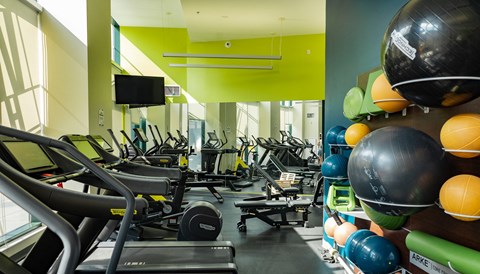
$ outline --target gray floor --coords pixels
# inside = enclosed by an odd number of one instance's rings
[[[262,273],[267,274],[272,273],[344,273],[343,268],[338,264],[326,263],[322,258],[322,251],[321,244],[323,235],[322,224],[322,209],[313,207],[309,216],[309,228],[297,226],[283,226],[278,229],[267,224],[257,219],[247,219],[247,232],[239,232],[236,225],[240,219],[241,211],[234,206],[234,201],[257,195],[261,193],[262,182],[257,182],[251,187],[245,188],[240,192],[232,192],[226,188],[219,188],[226,201],[221,205],[208,191],[201,189],[193,189],[187,193],[186,200],[204,200],[212,202],[222,212],[223,220],[222,236],[224,240],[230,241],[234,244],[236,252],[236,262],[240,273]],[[305,192],[310,193],[314,190],[306,185]],[[304,198],[312,198],[307,193]]]

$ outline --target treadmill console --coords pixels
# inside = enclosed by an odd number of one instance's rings
[[[14,139],[7,140],[2,140],[0,144],[4,151],[8,156],[22,172],[27,174],[44,173],[53,171],[59,168],[58,167],[51,158],[39,144],[34,143],[26,141]]]
[[[110,153],[114,151],[113,147],[100,135],[91,135],[91,136],[95,142],[97,142],[98,145],[102,147],[105,151],[110,152]]]
[[[103,159],[92,145],[86,136],[80,135],[69,135],[68,138],[70,143],[74,145],[79,151],[93,161],[96,162],[103,160]]]

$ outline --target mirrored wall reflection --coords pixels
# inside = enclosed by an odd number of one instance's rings
[[[279,143],[286,142],[286,137],[295,137],[297,141],[312,145],[303,151],[303,157],[307,158],[318,151],[320,133],[322,132],[322,101],[277,101],[273,102],[256,102],[222,103],[188,104],[188,131],[189,145],[197,152],[189,157],[189,167],[193,170],[205,170],[206,166],[202,162],[202,148],[206,147],[213,148],[227,149],[231,152],[223,154],[220,162],[216,168],[217,172],[234,171],[238,165],[236,149],[240,149],[242,160],[248,164],[261,158],[266,151],[262,147],[257,145],[257,138],[262,137],[266,140]],[[281,132],[286,133],[283,137]]]
[[[293,137],[299,142],[312,145],[307,149],[302,150],[302,158],[308,158],[313,153],[318,151],[320,133],[322,132],[322,101],[276,101],[274,102],[245,102],[170,104],[155,107],[132,109],[127,109],[125,117],[126,121],[125,128],[134,140],[135,134],[132,128],[139,127],[144,130],[149,141],[145,144],[137,143],[145,151],[151,151],[156,142],[164,146],[175,148],[189,148],[188,165],[191,170],[199,171],[214,168],[216,172],[234,171],[238,166],[238,151],[243,162],[249,164],[262,158],[266,150],[256,144],[259,137],[270,142],[286,142],[287,137]],[[230,152],[222,154],[221,161],[214,163],[215,167],[209,167],[202,163],[202,148],[205,152],[207,147],[211,149],[226,149]]]

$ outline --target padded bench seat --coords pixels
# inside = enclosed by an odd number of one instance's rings
[[[287,207],[288,205],[287,201],[283,200],[271,200],[267,201],[263,200],[264,201],[238,201],[234,202],[235,207],[246,208],[270,208]]]
[[[290,207],[309,207],[311,204],[311,200],[307,199],[299,199],[297,200],[270,200],[264,201],[266,200],[256,201],[238,201],[234,202],[235,207],[246,208],[267,208]]]
[[[237,223],[237,228],[242,232],[246,232],[246,219],[257,218],[272,226],[279,228],[282,225],[304,225],[308,220],[309,208],[312,202],[308,199],[298,199],[296,200],[263,200],[257,201],[253,200],[245,201],[238,201],[234,202],[235,207],[241,208],[243,213],[240,217],[240,222]],[[287,213],[300,213],[301,217],[297,214],[291,215],[287,215]],[[275,218],[274,215],[279,216]]]
[[[296,200],[290,200],[288,201],[288,205],[291,207],[309,207],[311,205],[312,201],[309,199],[298,199]]]

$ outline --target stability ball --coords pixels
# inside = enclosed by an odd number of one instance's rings
[[[355,258],[356,250],[358,247],[360,242],[364,239],[369,236],[376,235],[375,233],[367,229],[359,229],[351,234],[348,238],[345,244],[345,254],[348,259],[353,263],[355,263]]]
[[[355,123],[348,127],[345,133],[345,140],[347,144],[351,147],[353,147],[365,136],[372,131],[370,129],[366,124],[360,123]]]
[[[360,204],[365,213],[369,218],[372,222],[385,229],[392,230],[397,230],[401,228],[404,224],[408,218],[408,216],[393,216],[387,215],[383,213],[378,212],[360,200]]]
[[[338,226],[338,225],[334,218],[332,217],[328,217],[323,226],[325,232],[328,237],[333,238],[334,236],[334,232]],[[343,223],[346,221],[341,217],[339,217],[341,222]]]
[[[392,113],[400,111],[407,107],[411,103],[404,98],[397,92],[391,89],[392,87],[386,78],[384,73],[381,73],[375,80],[371,88],[371,94],[373,103],[381,109],[387,112]]]
[[[346,129],[345,127],[337,125],[329,129],[326,134],[325,138],[327,143],[330,144],[336,144],[337,142],[337,136],[341,131]]]
[[[395,126],[388,126],[376,130],[364,137],[356,146],[351,153],[348,164],[348,176],[351,185],[358,198],[373,209],[384,214],[394,216],[411,215],[434,204],[437,199],[441,186],[449,176],[449,169],[445,157],[445,153],[440,145],[428,135],[418,130],[409,127]]]
[[[443,125],[440,134],[440,139],[442,144],[446,149],[459,150],[480,150],[480,114],[470,113],[456,115],[447,120]],[[457,157],[466,158],[472,158],[480,155],[480,153],[460,152],[449,152]]]
[[[358,246],[355,250],[355,263],[364,273],[373,274],[382,274],[389,273],[395,270],[400,262],[400,255],[398,249],[394,246],[392,242],[385,238],[377,235],[373,235],[365,238],[359,242]]]
[[[405,99],[420,105],[430,107],[450,107],[465,103],[480,96],[479,82],[480,78],[480,53],[480,35],[478,35],[480,28],[480,2],[467,0],[411,0],[400,9],[390,22],[384,35],[381,48],[381,64],[384,72],[393,89],[399,92]]]
[[[333,154],[325,158],[325,159],[321,167],[322,175],[328,179],[340,179],[347,178],[347,176],[348,158],[340,154]]]
[[[334,239],[337,244],[342,247],[346,245],[345,244],[349,236],[353,233],[359,229],[353,224],[349,222],[344,222],[335,229],[334,234]]]
[[[476,176],[464,174],[461,174],[448,179],[441,188],[440,193],[440,202],[446,213],[457,219],[464,221],[475,221],[480,219],[480,178]]]

